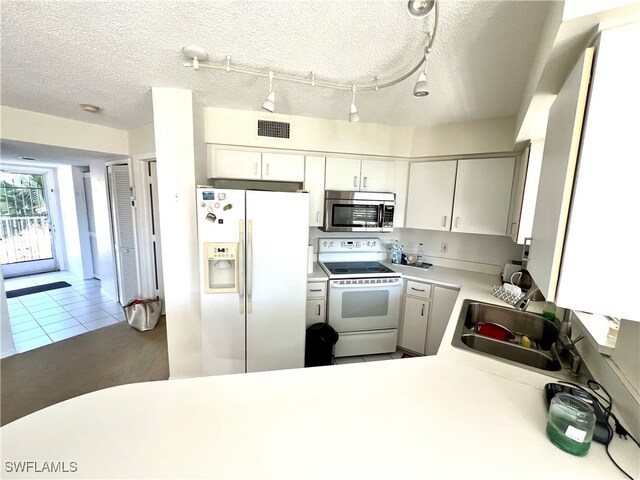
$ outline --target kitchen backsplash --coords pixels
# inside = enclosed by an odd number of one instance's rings
[[[355,233],[323,232],[317,228],[313,227],[309,229],[309,241],[317,254],[317,239],[325,237],[374,237],[379,238],[384,242],[391,244],[397,239],[404,247],[405,253],[415,253],[418,249],[418,244],[422,242],[425,259],[431,263],[471,270],[482,271],[499,272],[507,261],[520,259],[522,254],[522,246],[514,244],[510,238],[505,236],[482,235],[414,229],[396,228],[390,233]],[[442,243],[447,243],[447,253],[441,253]]]

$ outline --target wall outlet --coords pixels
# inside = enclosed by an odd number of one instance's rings
[[[446,242],[441,242],[441,253],[448,253],[448,243]]]

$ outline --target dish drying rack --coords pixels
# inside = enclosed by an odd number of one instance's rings
[[[493,296],[513,306],[515,306],[523,297],[524,299],[525,294],[516,295],[512,293],[505,289],[503,285],[498,286],[497,284],[492,287],[491,293]]]

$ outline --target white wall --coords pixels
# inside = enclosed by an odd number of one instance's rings
[[[97,247],[98,251],[98,257],[101,281],[101,292],[115,300],[118,298],[117,291],[117,283],[115,273],[113,246],[111,231],[110,213],[108,199],[108,187],[105,162],[101,160],[92,160],[90,163],[90,170],[92,197],[94,208]]]
[[[204,110],[205,130],[204,142],[231,145],[238,145],[323,152],[343,153],[410,157],[413,128],[381,125],[368,123],[351,123],[344,121],[285,115],[260,112],[206,107]],[[291,139],[280,139],[257,136],[257,119],[291,122]]]
[[[127,132],[128,138],[129,155],[132,157],[136,155],[147,154],[151,153],[155,151],[155,147],[154,124],[148,124],[135,129],[130,130]]]
[[[127,155],[129,147],[126,131],[78,121],[4,106],[0,106],[0,115],[2,127],[1,135],[3,139],[78,149],[104,153],[110,153],[120,155]]]
[[[192,91],[167,88],[153,88],[152,92],[160,211],[160,228],[163,245],[162,250],[169,363],[171,378],[197,376],[201,374],[201,333],[198,259],[195,202],[195,162],[196,148],[194,144],[194,111]]]
[[[415,128],[412,140],[411,157],[424,157],[454,155],[506,152],[513,151],[513,134],[515,126],[515,117],[498,117],[488,119]]]
[[[76,188],[76,183],[74,180],[74,167],[68,165],[64,165],[57,168],[58,189],[60,205],[62,217],[62,226],[64,229],[64,241],[66,256],[66,270],[72,273],[79,278],[86,278],[83,266],[82,249],[81,243],[76,199],[78,198],[79,193]]]
[[[15,345],[13,340],[11,327],[10,323],[6,293],[2,272],[0,269],[0,347],[0,358],[4,358],[16,353]]]

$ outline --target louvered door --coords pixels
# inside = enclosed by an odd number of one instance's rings
[[[113,230],[113,236],[117,273],[116,271],[120,303],[124,304],[138,296],[138,280],[137,263],[135,247],[134,214],[133,209],[128,165],[114,165],[108,167],[109,191]]]

